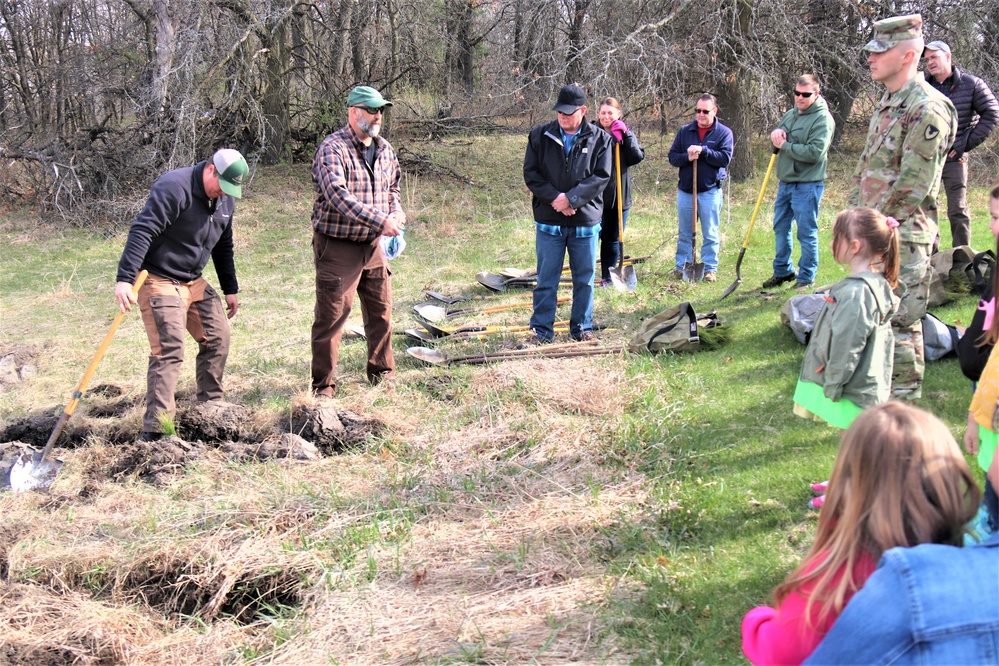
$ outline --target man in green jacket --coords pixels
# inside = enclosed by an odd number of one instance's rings
[[[809,73],[798,78],[793,91],[795,106],[784,115],[778,126],[771,134],[771,141],[778,152],[777,175],[780,182],[774,206],[775,256],[773,263],[773,276],[763,283],[763,288],[774,288],[786,282],[796,281],[795,288],[813,287],[818,266],[818,210],[823,195],[828,151],[834,134],[835,124],[825,101],[820,95],[819,78]],[[792,263],[792,240],[791,229],[793,221],[797,221],[797,236],[801,249],[797,274]]]

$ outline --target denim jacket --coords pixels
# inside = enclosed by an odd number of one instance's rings
[[[994,534],[982,544],[963,548],[930,544],[909,548],[894,548],[884,553],[877,570],[848,604],[824,640],[805,664],[879,664],[906,665],[955,664],[970,665],[999,663],[999,534]]]

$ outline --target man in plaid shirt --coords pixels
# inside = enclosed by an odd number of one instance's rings
[[[360,297],[368,349],[367,376],[371,384],[393,377],[395,366],[391,344],[392,293],[389,267],[379,244],[380,236],[398,236],[404,231],[406,218],[401,206],[399,185],[400,169],[395,151],[385,139],[379,137],[383,112],[392,105],[375,89],[365,86],[353,88],[347,99],[348,124],[324,139],[313,158],[312,175],[316,195],[312,217],[314,262],[316,269],[316,301],[311,339],[312,357],[312,392],[318,398],[331,398],[336,394],[335,372],[342,329],[351,311],[355,293]]]

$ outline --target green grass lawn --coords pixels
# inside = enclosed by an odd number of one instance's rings
[[[203,643],[218,632],[182,618],[160,631],[177,645],[196,645],[191,661],[305,663],[321,653],[332,663],[592,663],[740,663],[740,618],[769,594],[812,543],[816,514],[807,508],[810,482],[828,478],[838,446],[836,430],[792,416],[791,397],[805,349],[780,322],[779,311],[790,290],[765,297],[758,286],[772,274],[772,181],[742,266],[743,285],[724,301],[761,181],[731,185],[722,215],[723,248],[717,284],[670,281],[676,243],[675,171],[665,159],[669,138],[643,135],[648,160],[632,170],[636,193],[624,244],[629,255],[653,255],[637,268],[638,291],[598,290],[594,313],[603,345],[626,341],[645,317],[686,299],[699,311],[717,309],[730,333],[727,345],[697,354],[598,358],[568,363],[520,362],[491,367],[426,367],[403,353],[407,343],[398,338],[399,385],[390,391],[363,384],[364,344],[344,341],[340,365],[345,407],[382,419],[389,428],[363,448],[307,471],[256,463],[205,463],[165,489],[149,489],[136,480],[125,489],[147,499],[107,520],[131,532],[126,559],[164,540],[194,538],[212,519],[263,542],[279,532],[278,550],[314,557],[321,565],[301,564],[304,594],[298,611],[281,611],[250,629],[231,625],[213,652]],[[240,302],[227,374],[229,400],[281,415],[308,392],[313,291],[309,220],[312,193],[308,164],[258,169],[237,209],[236,231]],[[406,327],[425,287],[448,294],[484,292],[474,282],[476,270],[534,266],[530,199],[522,180],[523,136],[488,136],[409,144],[410,149],[473,179],[474,185],[409,174],[404,182],[408,248],[392,265],[397,326]],[[112,319],[115,268],[125,235],[107,238],[9,210],[0,229],[7,269],[0,276],[1,346],[27,345],[35,349],[38,374],[15,391],[0,392],[0,412],[9,420],[51,406],[69,394]],[[482,566],[494,580],[557,589],[556,581],[593,581],[598,592],[573,598],[571,611],[545,605],[539,625],[494,626],[487,617],[531,615],[534,602],[521,598],[461,625],[444,643],[420,641],[442,628],[412,620],[408,645],[368,614],[357,641],[334,649],[329,617],[363,616],[365,601],[423,571],[430,581]],[[960,442],[971,391],[954,358],[930,363],[920,405],[944,419]],[[148,349],[138,316],[127,318],[96,377],[141,397]],[[844,204],[855,154],[833,154],[820,220],[820,285],[846,275],[828,251],[832,220]],[[58,507],[21,497],[0,496],[0,511],[27,524],[33,514],[60,520],[85,512],[80,468],[70,460]],[[974,247],[994,247],[987,228],[986,189],[972,190]],[[933,312],[949,323],[970,321],[977,298],[965,296]],[[453,587],[441,586],[438,605],[475,598],[471,577]],[[9,567],[27,580],[48,581],[38,545],[39,562]],[[303,526],[276,528],[272,518],[284,510],[316,529],[307,539]],[[426,535],[435,529],[469,547],[451,552]],[[47,536],[72,556],[77,537],[54,531]],[[527,323],[523,310],[482,318],[495,323]],[[446,347],[455,350],[493,348],[508,339]],[[180,387],[193,385],[193,362],[187,361]],[[756,161],[760,180],[769,154],[761,145]],[[98,494],[109,499],[121,491],[107,483]],[[95,527],[92,539],[116,541]],[[323,571],[323,588],[308,567]]]

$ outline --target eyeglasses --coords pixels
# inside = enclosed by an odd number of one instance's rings
[[[793,92],[794,96],[799,97],[808,98],[815,94],[814,92],[805,92],[794,90]]]
[[[713,109],[702,109],[699,108],[695,109],[696,113],[699,114],[708,115],[714,111]]]
[[[371,115],[384,114],[384,107],[378,108],[377,109],[364,106],[355,106],[354,108],[360,109],[367,113]]]

